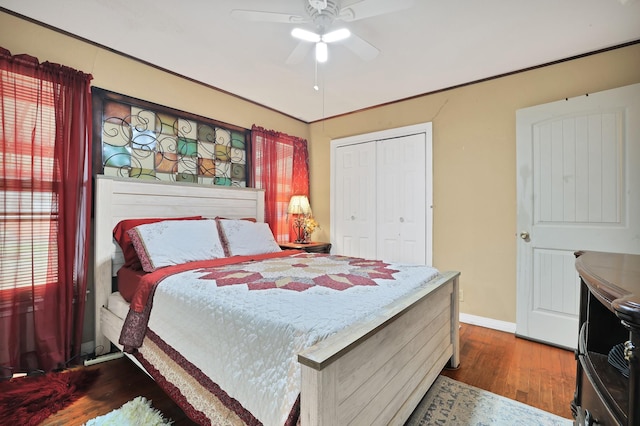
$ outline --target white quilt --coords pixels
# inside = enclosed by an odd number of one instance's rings
[[[265,425],[283,425],[300,391],[300,369],[296,354],[320,340],[358,321],[376,313],[379,309],[427,282],[437,275],[437,270],[430,267],[379,263],[368,265],[361,262],[359,275],[354,275],[354,259],[337,256],[299,254],[294,256],[244,263],[210,271],[190,271],[166,278],[157,287],[148,326],[154,332],[196,366]],[[250,284],[238,284],[243,280],[249,280]]]

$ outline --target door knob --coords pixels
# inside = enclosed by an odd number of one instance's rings
[[[524,240],[528,240],[530,236],[528,232],[527,231],[523,231],[520,233],[520,237]]]

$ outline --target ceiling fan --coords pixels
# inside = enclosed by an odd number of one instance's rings
[[[368,61],[373,59],[379,54],[379,50],[368,42],[354,34],[346,28],[342,28],[329,31],[336,21],[350,22],[397,11],[408,8],[413,4],[414,0],[363,0],[343,6],[341,0],[303,0],[305,4],[305,16],[300,15],[265,11],[236,9],[231,11],[231,16],[241,20],[268,22],[297,24],[310,23],[315,24],[316,32],[297,27],[292,30],[291,35],[300,41],[296,47],[286,60],[286,64],[295,64],[301,62],[311,48],[315,44],[315,57],[317,62],[325,62],[328,57],[328,43],[340,42],[364,60]]]

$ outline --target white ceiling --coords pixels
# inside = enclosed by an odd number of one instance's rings
[[[252,22],[230,18],[233,8],[304,14],[305,0],[0,0],[1,7],[79,36],[83,38],[300,119],[309,122],[587,53],[640,39],[640,0],[416,0],[409,9],[346,23],[337,21],[332,29],[344,26],[379,49],[380,53],[374,60],[364,61],[343,45],[329,44],[329,61],[318,68],[319,91],[313,90],[315,62],[311,51],[298,65],[286,65],[287,58],[298,43],[289,33],[295,24]],[[343,0],[343,7],[358,1]],[[313,24],[305,24],[303,28],[314,30]]]

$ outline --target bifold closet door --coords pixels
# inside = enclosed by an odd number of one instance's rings
[[[401,137],[382,140],[377,142],[377,213],[376,217],[377,239],[377,258],[387,261],[417,264],[426,264],[426,166],[426,134],[421,133]]]
[[[373,259],[377,259],[376,252],[376,142],[369,142],[337,147],[335,157],[336,166],[335,183],[335,223],[331,225],[335,227],[334,252],[343,255]]]

